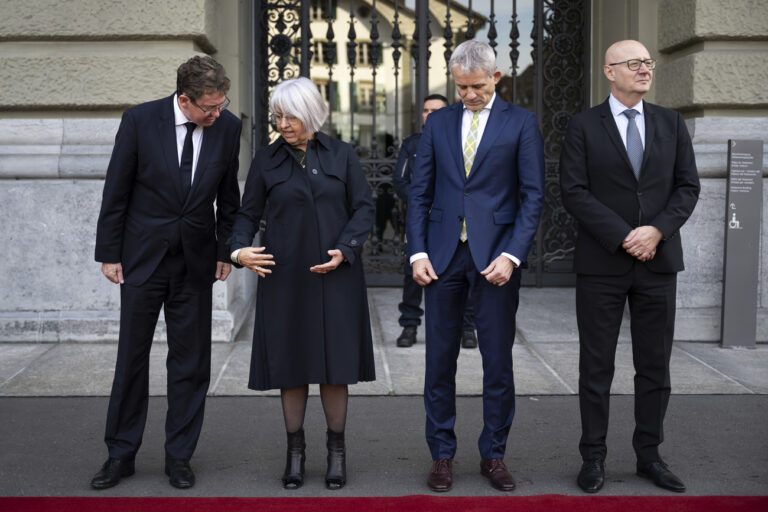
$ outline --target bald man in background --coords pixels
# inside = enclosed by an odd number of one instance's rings
[[[697,203],[700,186],[691,140],[680,113],[642,101],[650,89],[656,62],[640,42],[628,40],[615,43],[606,50],[603,72],[610,83],[611,94],[604,103],[571,118],[560,159],[562,197],[565,208],[578,220],[579,227],[575,257],[577,318],[580,342],[579,393],[582,428],[580,451],[583,461],[576,483],[589,494],[600,491],[604,483],[609,401],[617,341],[625,305],[629,301],[635,380],[635,429],[632,442],[637,458],[637,474],[670,491],[685,492],[684,484],[661,459],[658,448],[663,440],[663,422],[671,390],[669,365],[674,331],[677,272],[684,270],[680,230]]]

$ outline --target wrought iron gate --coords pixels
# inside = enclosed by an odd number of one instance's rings
[[[268,98],[273,87],[283,79],[309,75],[324,95],[331,109],[326,131],[355,145],[376,202],[376,223],[363,251],[368,285],[401,285],[405,206],[396,198],[390,182],[402,138],[420,130],[422,98],[435,91],[454,99],[455,93],[447,63],[455,46],[466,39],[476,38],[488,42],[497,54],[497,61],[504,76],[496,89],[501,98],[537,112],[545,142],[546,180],[546,203],[536,242],[529,258],[529,269],[524,275],[524,284],[540,286],[570,285],[575,232],[574,220],[564,211],[560,200],[558,162],[561,142],[570,117],[588,106],[589,76],[589,0],[432,0],[254,0],[254,109],[253,140],[256,147],[266,144],[277,135],[268,124]]]

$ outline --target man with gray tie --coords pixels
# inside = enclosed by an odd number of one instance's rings
[[[635,429],[632,442],[637,458],[637,474],[652,480],[659,487],[682,493],[686,488],[660,457],[658,448],[663,440],[663,421],[671,390],[669,366],[674,330],[677,272],[684,270],[680,229],[691,214],[697,202],[700,186],[690,137],[680,113],[642,101],[650,88],[656,62],[641,43],[629,40],[617,42],[607,49],[603,71],[610,84],[611,94],[605,102],[572,118],[565,138],[560,163],[562,198],[565,208],[577,219],[579,226],[575,257],[577,319],[580,339],[579,388],[582,434],[579,446],[583,463],[576,482],[583,491],[593,493],[603,488],[609,401],[616,347],[625,304],[629,302],[635,381]]]

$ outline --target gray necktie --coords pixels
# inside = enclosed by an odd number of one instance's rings
[[[633,109],[626,109],[623,113],[628,119],[628,123],[626,133],[626,147],[629,159],[633,169],[636,179],[640,180],[639,178],[643,157],[643,147],[640,135],[635,119],[639,112]]]

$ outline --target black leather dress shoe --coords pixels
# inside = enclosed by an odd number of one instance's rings
[[[183,489],[191,488],[195,482],[195,476],[191,468],[188,460],[166,458],[165,467],[165,472],[169,477],[170,484],[176,488]]]
[[[605,471],[604,466],[604,460],[597,458],[585,460],[583,463],[577,478],[577,484],[584,492],[591,493],[596,493],[603,487]]]
[[[685,492],[685,486],[679,478],[670,471],[667,464],[660,460],[647,464],[637,464],[637,475],[647,478],[653,481],[653,483],[659,487],[676,492]]]
[[[109,488],[118,484],[121,478],[133,475],[135,471],[134,459],[122,459],[108,458],[98,473],[93,478],[91,482],[92,488],[101,490]]]
[[[465,330],[462,334],[462,338],[461,343],[462,347],[468,349],[477,348],[477,338],[475,334],[474,330]]]
[[[409,347],[416,343],[417,326],[408,326],[404,327],[401,335],[397,338],[396,343],[398,347]]]

